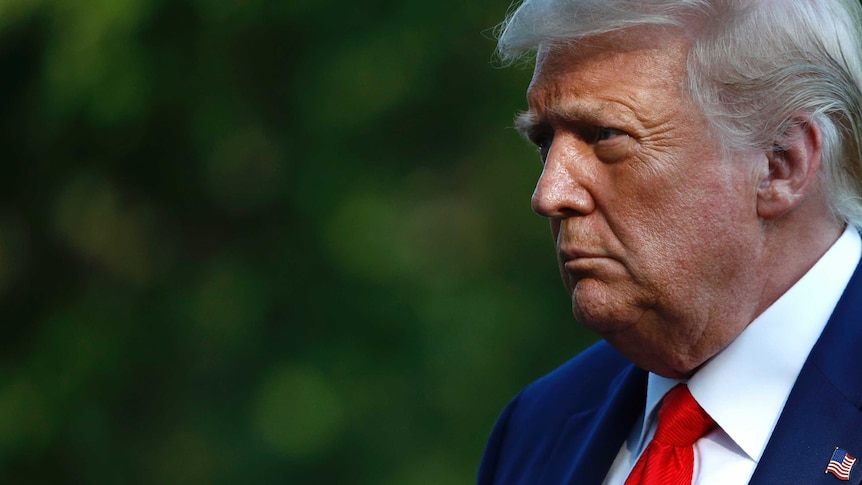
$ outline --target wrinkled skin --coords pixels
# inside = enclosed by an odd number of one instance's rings
[[[529,110],[517,120],[520,129],[537,144],[545,162],[532,199],[533,210],[550,219],[563,281],[572,299],[575,316],[641,367],[668,377],[685,377],[731,342],[746,326],[800,276],[839,234],[840,228],[833,223],[826,239],[792,262],[794,271],[778,274],[776,262],[788,252],[774,221],[764,219],[760,203],[770,196],[771,157],[754,151],[725,157],[700,111],[685,92],[687,39],[683,36],[655,39],[647,31],[596,37],[581,45],[541,48],[528,94]],[[826,206],[818,202],[811,212],[820,215]]]

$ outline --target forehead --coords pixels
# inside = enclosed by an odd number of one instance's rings
[[[674,99],[681,101],[687,88],[686,59],[690,43],[685,36],[666,36],[658,37],[643,32],[633,31],[592,37],[571,45],[558,45],[540,48],[532,81],[528,90],[528,99],[531,111],[536,112],[552,111],[572,103],[583,104],[586,111],[599,111],[611,108],[638,112],[652,104],[653,100],[661,104],[672,103]]]

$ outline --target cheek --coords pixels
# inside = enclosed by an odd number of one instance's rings
[[[750,237],[756,237],[756,219],[749,216],[742,205],[721,202],[731,195],[723,193],[713,194],[689,194],[689,197],[666,204],[668,210],[664,212],[647,211],[641,215],[647,222],[637,231],[640,239],[631,250],[637,252],[636,263],[641,265],[632,272],[640,271],[656,292],[665,295],[680,295],[686,299],[698,298],[697,293],[707,293],[730,284],[737,275],[745,273],[747,257],[753,242]]]
[[[646,189],[622,206],[617,218],[611,222],[620,242],[629,258],[632,273],[656,284],[661,280],[668,280],[719,269],[727,256],[740,249],[734,242],[736,233],[745,219],[749,219],[741,205],[728,203],[729,197],[738,197],[716,187],[688,185],[687,190],[674,190],[664,187],[659,191]]]

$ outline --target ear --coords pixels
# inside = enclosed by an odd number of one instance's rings
[[[768,172],[761,181],[758,189],[757,206],[758,215],[764,219],[775,219],[797,206],[811,191],[817,179],[821,158],[822,141],[820,128],[808,118],[799,117],[794,120],[784,134],[783,143],[775,145],[772,151],[767,153],[768,165]]]

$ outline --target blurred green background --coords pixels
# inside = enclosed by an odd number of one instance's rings
[[[536,153],[511,127],[531,73],[527,67],[501,69],[494,64],[491,28],[504,16],[509,2],[261,0],[0,0],[0,161],[0,296],[3,327],[0,348],[0,483],[241,483],[430,485],[473,482],[485,440],[501,408],[521,388],[595,340],[576,326],[558,276],[546,222],[531,212],[528,200],[540,168]]]

